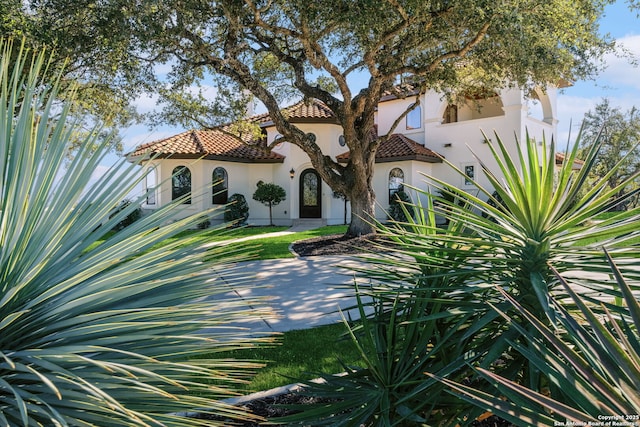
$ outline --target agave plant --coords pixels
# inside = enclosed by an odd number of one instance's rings
[[[473,358],[474,349],[479,353],[486,352],[499,332],[487,326],[498,316],[486,316],[490,310],[487,301],[500,302],[491,295],[498,295],[494,290],[472,280],[477,267],[468,262],[463,249],[484,251],[476,240],[468,239],[462,248],[464,224],[452,220],[444,230],[437,225],[431,198],[427,198],[427,206],[403,204],[405,222],[388,225],[378,224],[379,234],[387,240],[378,255],[362,256],[363,265],[359,270],[361,278],[353,282],[361,320],[352,324],[345,321],[349,335],[361,354],[362,367],[346,367],[343,375],[322,375],[323,383],[308,383],[304,393],[318,397],[338,399],[333,403],[310,409],[306,407],[301,414],[276,421],[300,422],[306,425],[329,425],[352,426],[370,425],[383,426],[437,425],[455,422],[458,413],[474,413],[466,402],[448,397],[439,381],[425,379],[424,372],[433,372],[460,379],[470,375],[465,364]]]
[[[588,179],[600,146],[594,143],[580,163],[577,158],[578,144],[564,156],[564,162],[557,168],[554,144],[527,138],[521,143],[516,141],[515,148],[506,144],[497,135],[491,140],[487,139],[487,144],[493,154],[491,161],[498,166],[492,169],[478,157],[484,173],[493,188],[485,188],[476,181],[477,195],[446,187],[446,183],[432,177],[428,177],[444,192],[468,201],[472,210],[451,202],[451,197],[439,198],[439,213],[449,220],[456,220],[465,223],[469,234],[481,241],[488,250],[478,253],[467,253],[474,263],[485,267],[476,277],[488,283],[499,284],[540,320],[553,322],[554,313],[550,305],[550,297],[554,295],[561,300],[568,296],[550,271],[550,264],[564,274],[579,272],[582,296],[588,300],[595,301],[603,294],[619,297],[619,293],[608,284],[592,278],[608,272],[608,266],[600,248],[604,245],[630,277],[637,277],[638,272],[630,267],[637,262],[638,248],[627,243],[640,235],[636,224],[640,217],[640,210],[636,209],[620,212],[604,221],[592,221],[597,214],[607,211],[611,206],[613,197],[638,176],[632,176],[616,188],[609,189],[607,183],[608,175],[594,180]],[[542,386],[543,379],[527,360],[522,358],[505,367],[512,379],[521,374],[524,382],[535,388]],[[518,337],[518,332],[511,327],[484,358],[483,366],[487,368],[501,358]],[[610,309],[616,309],[615,304],[609,304]],[[582,164],[576,171],[575,164]]]
[[[231,395],[255,364],[215,358],[219,350],[257,345],[262,339],[253,340],[226,326],[230,321],[257,316],[244,302],[210,298],[228,292],[229,283],[218,276],[235,258],[214,251],[206,254],[194,238],[165,243],[166,239],[198,223],[203,218],[189,218],[164,226],[173,206],[156,211],[112,235],[107,232],[137,208],[143,198],[118,211],[118,204],[140,183],[139,166],[122,163],[103,174],[95,184],[92,178],[109,148],[104,142],[94,152],[95,137],[83,142],[69,164],[64,163],[75,125],[65,122],[71,101],[61,104],[55,100],[72,98],[72,94],[59,94],[55,78],[44,73],[47,60],[45,52],[31,54],[2,41],[0,71],[0,424],[9,426],[92,426],[215,425],[215,422],[183,417],[177,413],[192,411],[211,412],[230,417],[246,417],[241,411],[220,402],[220,398]]]
[[[625,302],[624,315],[613,315],[603,303],[599,309],[604,315],[594,313],[593,306],[578,295],[567,281],[554,271],[559,281],[579,309],[577,312],[570,312],[558,301],[552,299],[553,308],[556,312],[557,324],[554,328],[542,322],[507,293],[501,290],[513,309],[511,314],[497,310],[508,321],[526,338],[528,345],[516,344],[516,349],[533,362],[541,372],[562,390],[561,400],[530,389],[485,369],[478,369],[479,374],[497,387],[494,394],[482,392],[446,379],[440,380],[450,386],[453,393],[518,425],[566,425],[568,421],[576,425],[637,425],[640,421],[640,340],[640,305],[636,296],[611,258],[607,254],[612,272]],[[534,334],[514,320],[515,316],[521,317],[538,332]]]
[[[606,273],[608,269],[600,248],[604,246],[609,248],[612,256],[624,266],[633,265],[638,255],[638,250],[625,244],[639,235],[637,221],[640,217],[640,210],[634,209],[620,212],[604,221],[592,221],[594,217],[612,207],[614,196],[637,178],[638,174],[632,176],[615,188],[609,189],[607,183],[608,176],[614,172],[616,165],[608,174],[593,181],[589,179],[601,142],[592,146],[581,163],[577,158],[578,144],[566,155],[560,168],[556,164],[554,143],[547,144],[546,140],[538,141],[528,137],[521,143],[516,141],[516,159],[512,158],[512,150],[496,135],[492,140],[486,139],[497,167],[492,170],[481,158],[477,157],[492,188],[486,188],[474,181],[478,196],[447,187],[442,181],[429,177],[447,192],[451,192],[473,204],[473,210],[463,209],[444,198],[441,202],[447,207],[440,212],[447,218],[454,217],[464,221],[476,236],[495,249],[494,260],[485,259],[496,272],[499,268],[502,281],[539,313],[548,309],[547,296],[554,286],[554,278],[549,269],[551,263],[561,272],[572,270]],[[597,281],[582,281],[587,288],[599,293],[608,290]],[[581,164],[580,170],[575,170],[576,164]]]

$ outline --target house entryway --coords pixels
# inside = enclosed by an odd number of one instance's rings
[[[299,195],[300,207],[299,218],[321,218],[322,211],[321,200],[321,180],[319,175],[314,169],[306,169],[300,174],[299,183],[300,194]]]

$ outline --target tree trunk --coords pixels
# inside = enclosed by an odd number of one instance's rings
[[[348,229],[346,235],[350,237],[357,237],[370,234],[375,233],[375,227],[372,225],[375,217],[375,193],[369,184],[365,188],[359,191],[355,190],[348,196],[351,203],[351,221]]]

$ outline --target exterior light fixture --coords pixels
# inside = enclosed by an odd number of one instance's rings
[[[292,179],[293,179],[295,175],[295,171],[292,167],[289,172],[291,180]]]

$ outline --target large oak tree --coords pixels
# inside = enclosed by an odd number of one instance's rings
[[[70,146],[71,156],[89,133],[94,132],[98,123],[102,128],[101,138],[110,138],[113,148],[120,149],[120,136],[117,131],[140,119],[133,106],[136,95],[127,84],[122,84],[118,79],[123,70],[119,68],[120,58],[117,47],[122,45],[120,40],[93,36],[85,14],[79,9],[70,7],[52,14],[50,9],[38,1],[8,0],[0,0],[0,38],[12,41],[16,48],[10,53],[17,58],[20,45],[24,55],[46,49],[52,54],[47,63],[48,72],[52,74],[59,73],[62,91],[57,95],[62,98],[69,92],[65,90],[73,86],[75,95],[69,121],[76,123],[75,135]]]
[[[375,194],[371,186],[376,150],[387,135],[372,138],[376,108],[382,96],[393,92],[398,97],[416,97],[430,88],[457,95],[472,87],[489,90],[513,83],[525,88],[557,81],[591,78],[598,69],[597,59],[614,47],[606,38],[598,34],[597,21],[608,1],[596,0],[260,0],[167,0],[160,1],[102,0],[38,0],[32,4],[45,29],[63,22],[69,27],[66,41],[82,51],[81,39],[96,47],[96,65],[110,64],[119,70],[117,84],[159,95],[158,121],[212,127],[240,118],[249,95],[263,103],[282,137],[305,151],[323,180],[336,192],[347,195],[352,207],[350,236],[372,232],[367,220],[374,211]],[[323,152],[315,141],[287,119],[281,110],[285,103],[301,99],[321,99],[333,112],[342,128],[351,155],[347,164],[338,163]],[[215,86],[217,96],[207,96],[207,85]],[[365,84],[354,90],[356,78]]]

